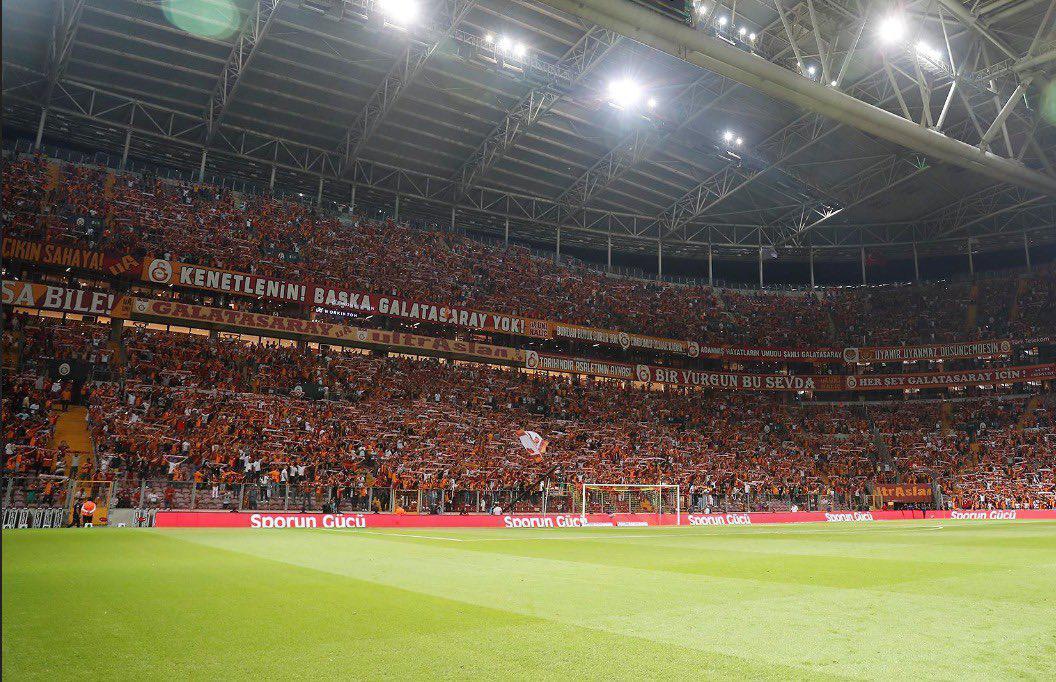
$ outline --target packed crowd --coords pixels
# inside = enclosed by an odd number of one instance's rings
[[[214,187],[177,184],[90,167],[66,166],[24,156],[3,165],[3,206],[6,234],[141,256],[150,255],[287,279],[544,319],[709,343],[792,347],[916,343],[1001,337],[1009,333],[1029,338],[1056,333],[1056,274],[1050,269],[1039,271],[1022,286],[1014,276],[973,284],[941,284],[793,294],[749,293],[609,277],[576,262],[557,264],[519,247],[496,247],[447,232],[366,219],[321,215],[300,204],[259,197],[245,198]]]
[[[344,489],[352,496],[368,488],[495,491],[587,482],[676,483],[728,506],[744,505],[745,498],[800,499],[808,495],[853,504],[877,482],[938,482],[962,504],[1056,506],[1056,431],[1053,423],[1056,401],[1044,394],[1030,398],[894,404],[829,405],[789,403],[780,397],[677,391],[648,392],[614,382],[542,375],[466,364],[314,349],[290,344],[247,344],[242,340],[127,329],[122,361],[110,363],[107,381],[91,382],[84,392],[95,446],[97,475],[122,480],[141,476],[199,483],[215,491],[232,483],[300,485]],[[44,458],[25,454],[45,448],[47,402],[20,420],[11,420],[56,355],[103,353],[97,325],[32,318],[18,322],[22,360],[17,370],[5,373],[4,412],[8,441],[18,445],[5,454],[5,469],[41,472]],[[526,451],[516,439],[518,429],[532,429],[548,437],[551,446],[542,457]]]

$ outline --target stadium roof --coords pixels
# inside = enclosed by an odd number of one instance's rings
[[[459,224],[500,235],[505,230],[541,242],[653,253],[702,255],[710,246],[755,258],[761,247],[823,252],[825,258],[858,257],[861,247],[963,253],[969,236],[982,251],[1020,241],[1056,242],[1056,130],[1044,114],[1056,119],[1056,43],[1052,0],[914,1],[902,3],[903,36],[883,22],[895,9],[846,0],[740,0],[734,13],[709,1],[690,9],[696,27],[690,37],[640,33],[621,13],[641,9],[630,0],[574,3],[555,0],[6,0],[3,4],[4,127],[98,148],[196,171],[204,160],[204,173],[299,189],[347,203],[355,186],[357,202],[391,205],[399,193],[401,213],[447,221],[456,205]]]

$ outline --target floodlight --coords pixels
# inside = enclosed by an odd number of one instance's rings
[[[405,25],[413,22],[418,16],[419,8],[417,0],[377,0],[376,6],[386,18],[388,20],[398,24]]]
[[[753,42],[756,40],[757,36],[754,32],[753,32],[749,34],[749,40]]]
[[[830,84],[832,87],[836,87],[837,86],[837,82],[838,81],[834,80],[830,82]]]
[[[522,43],[517,43],[514,49],[514,55],[519,58],[523,58],[526,54],[527,50],[526,46]]]
[[[928,59],[934,62],[939,62],[942,58],[942,51],[932,47],[924,41],[919,41],[916,46],[916,51],[919,55]]]
[[[642,93],[640,87],[633,81],[627,78],[623,78],[610,82],[608,89],[608,93],[611,103],[620,108],[627,108],[636,105],[641,98]]]
[[[735,141],[735,144],[738,146],[742,145],[743,141],[744,140],[740,137],[737,137]]]
[[[720,16],[718,20],[718,25],[724,27],[728,22],[728,18],[725,16]]]
[[[655,108],[657,105],[657,101],[654,97],[650,97],[647,102],[647,106],[651,109]]]
[[[513,50],[514,44],[513,40],[508,36],[504,35],[500,37],[498,45],[500,49],[504,52],[509,52]]]
[[[901,41],[905,35],[906,31],[906,27],[903,18],[899,15],[891,15],[880,22],[878,33],[880,40],[885,43],[895,43]]]
[[[741,36],[745,36],[747,32],[747,31],[746,27],[742,26],[738,29],[738,34]]]
[[[489,33],[484,36],[484,39],[486,43],[491,44],[494,42],[494,36],[490,33]]]
[[[815,75],[816,71],[816,67],[814,65],[810,65],[807,69],[807,73],[811,76]]]
[[[724,141],[729,142],[733,141],[734,135],[731,131],[728,130],[723,133],[723,137]]]

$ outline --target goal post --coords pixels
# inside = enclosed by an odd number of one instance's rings
[[[681,524],[681,507],[680,486],[673,484],[613,484],[583,483],[580,510],[581,515],[592,513],[622,513],[639,514],[643,513],[666,514],[675,514],[677,526]]]

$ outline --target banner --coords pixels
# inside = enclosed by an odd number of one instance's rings
[[[843,359],[848,363],[893,362],[906,361],[980,358],[1010,355],[1012,348],[1012,340],[991,340],[974,342],[908,346],[863,347],[859,348],[851,347],[844,349]]]
[[[525,367],[529,369],[581,374],[605,378],[680,386],[731,390],[802,391],[845,391],[844,377],[835,375],[808,375],[752,374],[715,371],[671,368],[648,365],[601,361],[582,358],[573,358],[529,350],[525,352]]]
[[[1046,381],[1056,378],[1056,364],[1037,365],[927,373],[866,375],[841,377],[846,381],[846,391],[919,389],[958,386],[989,386],[1018,383],[1030,381]]]
[[[707,347],[702,346],[700,356],[705,357],[719,359],[786,361],[810,363],[827,363],[838,362],[842,359],[840,349],[830,348],[806,349],[785,348],[721,346]]]
[[[970,520],[1056,520],[1056,509],[1006,509],[1002,510],[930,510],[925,512],[925,519]]]
[[[2,301],[4,305],[90,315],[108,315],[114,306],[115,294],[77,289],[56,285],[49,285],[6,280],[2,281]]]
[[[4,237],[2,241],[2,256],[4,260],[13,260],[24,261],[41,265],[90,271],[112,276],[135,276],[141,267],[139,258],[126,254],[121,255],[49,243],[44,243],[13,238]]]
[[[840,349],[831,348],[808,349],[704,345],[692,340],[684,341],[560,323],[552,323],[552,337],[618,346],[625,350],[641,349],[685,355],[692,358],[762,360],[820,363],[840,362],[842,357]]]
[[[155,527],[234,527],[264,529],[305,528],[487,528],[531,529],[550,528],[617,528],[678,525],[703,526],[730,526],[762,524],[819,522],[835,523],[922,519],[925,515],[919,511],[760,512],[719,514],[682,514],[680,518],[674,514],[586,514],[434,515],[349,513],[343,514],[207,511],[157,511]]]
[[[308,305],[323,310],[369,315],[379,314],[413,321],[452,325],[484,332],[505,333],[545,338],[550,338],[549,324],[521,317],[451,306],[441,305],[331,287],[323,287],[161,259],[152,259],[143,265],[143,279],[151,283],[178,286]]]
[[[886,501],[903,502],[927,502],[931,500],[933,496],[932,486],[926,484],[877,484],[873,486],[873,494],[882,498]]]
[[[382,348],[389,351],[443,355],[483,361],[494,361],[519,364],[523,362],[523,350],[480,343],[353,327],[322,321],[282,317],[159,300],[135,298],[132,302],[131,311],[133,317],[162,318],[169,322],[178,321],[206,326],[220,325],[226,328],[267,336],[271,334],[290,335],[325,343]]]

